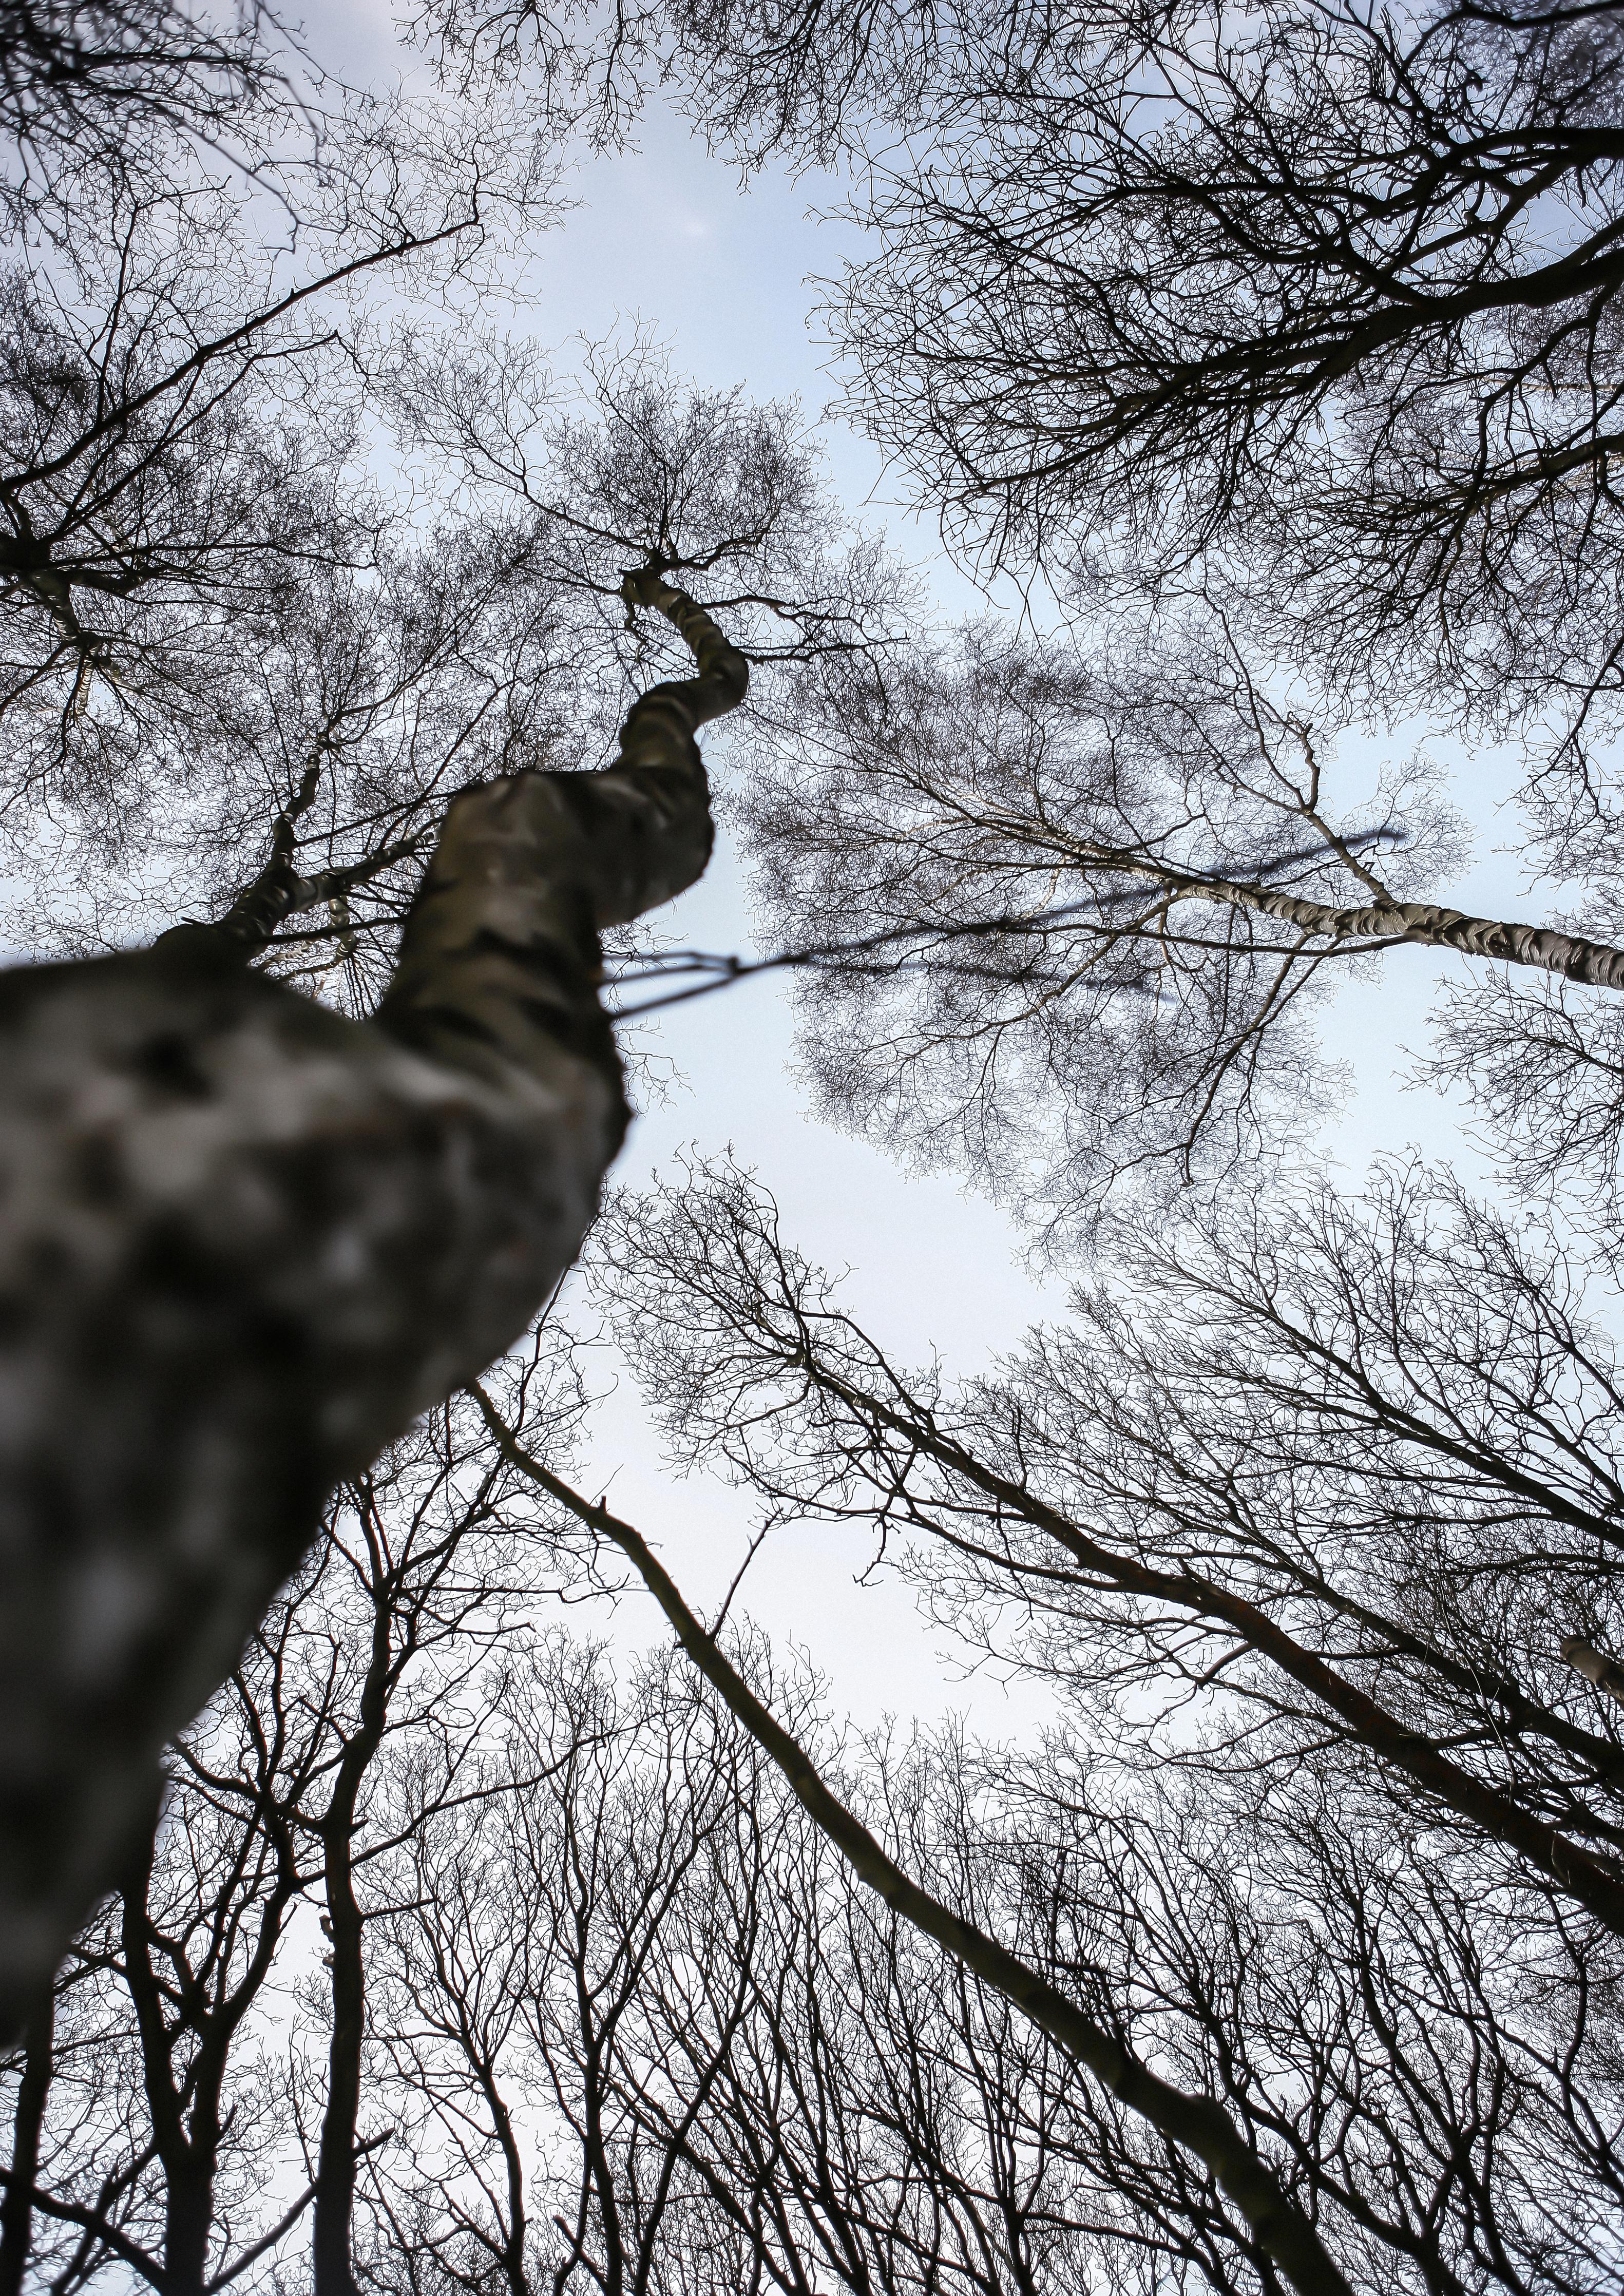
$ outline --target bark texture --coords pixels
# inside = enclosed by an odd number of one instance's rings
[[[1624,948],[1555,929],[1481,917],[1433,903],[1400,901],[1384,894],[1362,906],[1341,907],[1276,890],[1267,884],[1185,872],[1148,857],[1046,829],[1036,835],[1025,816],[993,815],[988,818],[1030,842],[1046,844],[1056,852],[1160,887],[1176,901],[1199,898],[1270,916],[1311,939],[1333,944],[1411,944],[1452,949],[1476,959],[1530,966],[1590,987],[1624,989]]]
[[[396,978],[373,1022],[355,1023],[243,966],[258,933],[188,926],[144,953],[0,974],[0,2032],[14,2032],[81,1920],[151,1817],[160,1751],[230,1671],[243,1638],[314,1533],[328,1490],[519,1335],[578,1248],[627,1120],[619,1065],[596,992],[599,931],[671,898],[702,873],[713,834],[695,729],[743,698],[748,667],[693,601],[653,573],[627,578],[627,602],[663,611],[696,652],[701,676],[645,694],[628,716],[618,760],[601,775],[512,776],[455,800],[407,925]]]
[[[1620,1703],[1624,1703],[1624,1669],[1578,1636],[1569,1636],[1562,1642],[1562,1650],[1565,1661],[1584,1677]]]

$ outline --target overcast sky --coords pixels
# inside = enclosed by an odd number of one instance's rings
[[[849,1295],[860,1316],[900,1360],[938,1353],[953,1370],[977,1371],[1034,1318],[1064,1311],[1064,1280],[1040,1282],[1024,1260],[1020,1236],[994,1208],[947,1177],[906,1175],[890,1159],[812,1119],[794,1067],[790,997],[783,984],[759,980],[696,1002],[666,1017],[660,1037],[682,1079],[663,1103],[642,1112],[615,1177],[636,1185],[690,1144],[707,1155],[728,1147],[759,1171],[784,1209],[786,1231],[811,1259],[852,1271]],[[795,397],[816,417],[839,390],[816,323],[818,278],[833,275],[855,234],[808,209],[838,201],[838,184],[767,171],[746,188],[662,107],[645,121],[636,153],[589,160],[572,181],[575,211],[536,244],[530,291],[515,321],[569,361],[569,343],[642,325],[669,348],[677,372],[707,386],[743,385],[755,397]],[[779,1530],[753,1566],[741,1603],[775,1636],[800,1641],[829,1675],[835,1703],[866,1727],[888,1713],[926,1717],[969,1705],[979,1727],[1001,1734],[1040,1710],[985,1681],[967,1686],[894,1581],[854,1582],[869,1556],[863,1539],[821,1527]],[[1404,1086],[1407,1049],[1424,1046],[1431,990],[1453,961],[1409,948],[1385,961],[1379,982],[1342,990],[1330,1028],[1356,1088],[1326,1114],[1324,1156],[1345,1183],[1356,1183],[1373,1152],[1415,1144],[1471,1167],[1456,1111]],[[679,1481],[666,1468],[632,1390],[624,1383],[601,1414],[592,1464],[597,1488],[661,1546],[678,1579],[695,1600],[713,1599],[733,1574],[750,1523],[738,1497],[705,1479]],[[1457,800],[1479,826],[1474,865],[1448,890],[1459,905],[1515,916],[1531,906],[1513,853],[1516,824],[1496,810],[1513,776],[1508,760],[1435,743],[1455,769]],[[911,516],[865,441],[833,423],[825,439],[831,477],[849,510],[884,526],[905,554],[925,563],[945,616],[984,603],[933,552],[933,529]],[[679,943],[722,950],[750,947],[751,927],[740,874],[725,839],[706,881],[660,920]],[[378,81],[400,66],[387,6],[352,4],[312,26],[317,53],[353,78]],[[1415,737],[1350,740],[1343,755],[1368,767]],[[641,1636],[629,1607],[619,1630]]]

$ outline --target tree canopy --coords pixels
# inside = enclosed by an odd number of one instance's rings
[[[322,25],[184,0],[0,0],[0,2293],[375,2296],[1598,2296],[1619,2277],[1624,1888],[1624,1382],[1617,1356],[1624,922],[1620,899],[1620,8],[1189,1],[421,2],[388,75],[332,70]],[[525,299],[584,155],[616,166],[662,102],[752,187],[797,176],[857,234],[821,294],[837,401],[981,608],[958,619],[832,480],[824,418],[748,378],[691,378],[652,313],[588,342]],[[1051,1292],[1022,1338],[977,1365],[931,1357],[795,1234],[797,1183],[719,1147],[600,1196],[646,1075],[626,1021],[686,997],[744,1068],[743,976],[790,975],[800,1084],[816,1116],[996,1196]],[[853,1726],[841,1677],[750,1617],[787,1529],[865,1539],[964,1710]],[[1342,984],[1388,987],[1404,964],[1437,979],[1427,1142],[1346,1176],[1325,1154],[1351,1070],[1398,1051],[1385,1008],[1351,1046]],[[618,1496],[600,1405],[617,1382],[740,1538],[737,1572]],[[654,914],[701,878],[720,827],[754,902],[750,953],[679,947]],[[1472,843],[1510,824],[1528,883],[1472,898]],[[920,1256],[939,1296],[985,1275],[947,1226]],[[1480,760],[1491,739],[1518,749],[1497,829]]]

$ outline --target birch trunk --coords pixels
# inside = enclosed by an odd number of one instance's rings
[[[14,2033],[80,1922],[152,1813],[160,1748],[213,1693],[273,1592],[298,1563],[332,1485],[515,1340],[574,1255],[628,1120],[619,1061],[596,993],[599,931],[674,897],[703,872],[713,834],[695,728],[742,700],[748,665],[685,594],[646,573],[627,578],[627,603],[659,608],[693,648],[701,675],[645,694],[627,717],[618,760],[602,774],[513,776],[466,792],[454,803],[407,925],[395,979],[373,1022],[353,1022],[245,966],[242,928],[185,927],[148,951],[0,974],[0,2033]]]
[[[1033,825],[1020,816],[992,821],[1087,865],[1121,873],[1162,890],[1174,900],[1206,900],[1272,917],[1311,939],[1335,946],[1407,944],[1452,949],[1474,959],[1530,966],[1587,986],[1624,989],[1624,948],[1553,928],[1482,917],[1435,903],[1402,901],[1383,896],[1359,906],[1339,906],[1296,896],[1260,883],[1182,871],[1148,857]]]

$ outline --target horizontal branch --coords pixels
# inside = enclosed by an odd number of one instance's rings
[[[1337,943],[1383,944],[1407,943],[1451,949],[1481,961],[1498,961],[1536,968],[1593,987],[1624,990],[1624,948],[1554,929],[1485,918],[1438,904],[1380,900],[1343,908],[1284,892],[1268,884],[1178,869],[1142,854],[1096,843],[1014,816],[992,816],[989,822],[1033,844],[1043,844],[1083,864],[1159,886],[1177,899],[1203,899],[1268,915],[1313,938]]]

